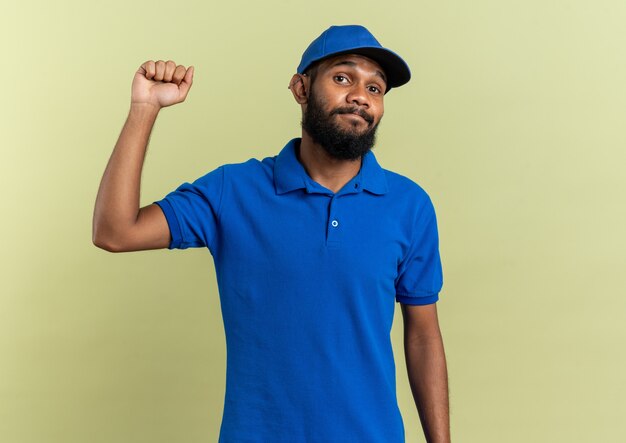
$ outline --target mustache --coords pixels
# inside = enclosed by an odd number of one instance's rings
[[[331,111],[330,115],[341,114],[356,114],[360,116],[371,125],[374,120],[370,115],[360,108],[354,107],[345,107],[341,108],[337,108]]]

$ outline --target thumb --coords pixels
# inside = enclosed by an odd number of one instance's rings
[[[179,89],[181,97],[184,101],[192,85],[193,81],[194,67],[190,66],[187,70],[183,79],[179,85]]]

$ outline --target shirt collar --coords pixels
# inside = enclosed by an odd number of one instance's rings
[[[325,194],[329,191],[311,179],[297,157],[296,153],[302,138],[294,138],[288,142],[277,156],[274,165],[274,181],[276,193],[283,194],[298,189],[306,189],[308,193],[316,192]],[[372,193],[380,195],[385,194],[388,190],[385,172],[378,163],[373,152],[369,150],[363,158],[359,173],[347,184],[354,183],[349,186],[345,186],[339,193],[356,193],[364,189]]]

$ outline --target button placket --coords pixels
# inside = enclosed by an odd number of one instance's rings
[[[329,205],[327,224],[327,244],[330,248],[338,246],[340,242],[341,238],[341,230],[342,232],[340,216],[337,212],[338,195],[333,195],[330,200]]]

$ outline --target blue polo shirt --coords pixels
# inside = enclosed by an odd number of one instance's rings
[[[288,142],[277,156],[221,166],[190,183],[184,183],[157,203],[165,214],[172,236],[170,248],[207,247],[213,256],[225,331],[227,350],[226,390],[219,443],[269,442],[319,442],[400,443],[405,441],[404,427],[396,396],[395,367],[390,336],[396,302],[421,305],[435,303],[443,283],[435,212],[428,194],[412,180],[380,167],[372,151],[364,156],[359,172],[336,194],[311,179],[298,159],[299,137]]]

